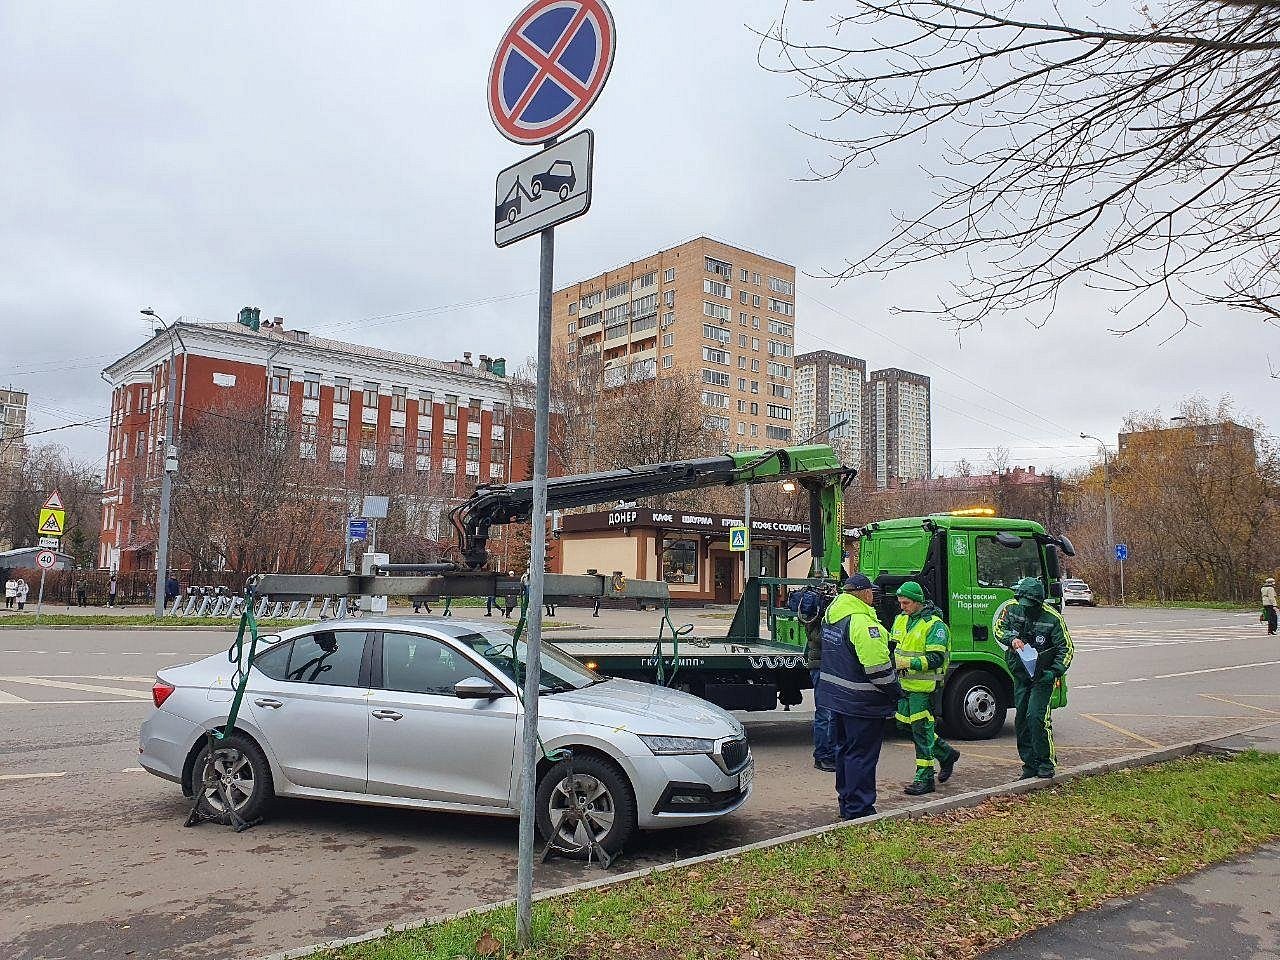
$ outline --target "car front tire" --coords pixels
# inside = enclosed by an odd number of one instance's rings
[[[192,791],[200,795],[199,810],[205,817],[228,825],[232,819],[215,784],[219,781],[226,783],[233,809],[242,821],[251,822],[261,819],[266,815],[274,799],[274,790],[269,764],[264,754],[253,740],[241,733],[233,733],[212,748],[213,770],[209,771],[210,749],[208,742],[196,757],[192,770]]]
[[[588,859],[592,852],[592,839],[610,855],[619,853],[635,833],[637,820],[635,799],[628,780],[616,766],[599,757],[587,754],[559,761],[548,770],[539,784],[536,795],[536,819],[538,832],[561,855],[576,859]]]

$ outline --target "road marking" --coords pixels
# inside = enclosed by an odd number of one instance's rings
[[[1280,665],[1280,660],[1274,661],[1259,662],[1212,668],[1161,675],[1157,675],[1154,679],[1166,679],[1243,669],[1267,666]]]
[[[96,675],[42,675],[49,679],[56,680],[99,680],[153,684],[155,680],[155,676],[118,676]]]
[[[1258,711],[1264,714],[1275,716],[1280,716],[1280,711],[1273,710],[1269,708],[1240,702],[1227,698],[1202,693],[1198,695],[1205,699],[1211,700]]]
[[[0,690],[0,704],[26,703],[31,702],[24,699]]]
[[[35,707],[53,705],[119,704],[120,703],[137,704],[142,701],[135,699],[105,699],[77,700],[39,700],[10,702],[0,699],[0,706],[24,706]]]
[[[145,769],[139,766],[140,767],[135,767],[125,768],[120,772],[124,773],[129,773],[146,772]]]
[[[35,779],[43,779],[60,778],[65,776],[65,772],[50,772],[46,773],[14,774],[0,774],[0,781],[15,781]]]
[[[1129,737],[1137,741],[1153,748],[1158,749],[1164,746],[1163,744],[1156,742],[1127,729],[1102,719],[1092,714],[1082,713],[1081,716],[1113,731]]]
[[[130,697],[145,700],[152,700],[151,692],[143,692],[113,687],[85,684],[69,681],[56,681],[38,677],[0,676],[0,682],[28,684],[63,689],[106,694],[121,697]]]

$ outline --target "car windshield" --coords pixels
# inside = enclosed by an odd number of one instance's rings
[[[510,634],[498,630],[461,635],[456,640],[469,646],[489,663],[517,684],[523,684],[524,665],[527,661],[527,645],[523,641],[516,643]],[[544,640],[541,647],[541,679],[540,688],[543,692],[554,693],[580,689],[602,681],[604,679],[558,648]]]

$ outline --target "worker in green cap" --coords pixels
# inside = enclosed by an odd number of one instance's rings
[[[949,660],[950,636],[939,609],[928,601],[920,583],[906,580],[896,591],[901,614],[897,616],[891,629],[891,642],[895,643],[895,665],[898,670],[903,694],[898,703],[896,721],[910,728],[915,748],[916,769],[914,779],[903,789],[906,794],[916,796],[935,792],[935,760],[940,766],[936,779],[941,782],[949,781],[960,752],[936,735],[935,719],[931,709],[933,695],[938,683],[944,679]]]
[[[1013,678],[1016,734],[1018,749],[1023,764],[1022,779],[1054,777],[1056,770],[1056,755],[1053,738],[1051,704],[1055,683],[1066,675],[1074,654],[1074,645],[1060,612],[1045,603],[1045,589],[1040,579],[1027,576],[1014,585],[1014,603],[1005,605],[995,618],[993,634],[998,643],[1005,647],[1005,659]],[[1028,647],[1035,656],[1025,653]]]

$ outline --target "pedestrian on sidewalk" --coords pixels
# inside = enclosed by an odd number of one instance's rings
[[[846,579],[841,595],[833,599],[822,619],[820,676],[815,702],[833,713],[833,730],[836,746],[836,783],[841,819],[851,820],[876,814],[876,768],[883,743],[884,720],[893,715],[903,691],[889,652],[886,629],[879,623],[871,605],[874,595],[872,581],[860,572]]]
[[[819,607],[809,620],[803,601],[798,602],[797,614],[806,631],[806,665],[809,670],[813,686],[815,707],[813,726],[813,750],[814,768],[828,773],[836,771],[836,748],[833,732],[834,717],[830,709],[817,703],[817,694],[820,682],[822,654],[822,613],[824,608],[820,607],[823,598],[819,594],[810,602]]]
[[[1274,578],[1267,578],[1264,582],[1261,592],[1262,598],[1262,619],[1267,625],[1267,635],[1277,635],[1277,601]]]
[[[20,611],[24,610],[29,592],[29,587],[24,578],[18,578],[16,586],[16,594],[17,610]]]
[[[1018,581],[1014,588],[1015,603],[1008,605],[998,616],[994,631],[995,638],[1005,649],[1005,660],[1013,678],[1016,734],[1019,754],[1023,765],[1021,778],[1052,778],[1056,772],[1056,752],[1053,737],[1051,706],[1055,682],[1064,677],[1073,659],[1074,647],[1064,620],[1056,610],[1046,604],[1044,584],[1038,578],[1028,577]],[[1038,654],[1030,671],[1020,651],[1027,646]]]
[[[87,604],[87,583],[83,573],[77,577],[75,586],[76,600],[77,607],[85,607]]]
[[[939,681],[944,680],[949,662],[949,632],[938,608],[928,601],[921,585],[914,581],[905,581],[896,592],[901,613],[895,620],[891,632],[891,639],[895,644],[895,663],[904,693],[898,704],[896,718],[898,723],[910,729],[915,749],[916,769],[914,779],[903,790],[907,795],[918,796],[935,792],[935,759],[940,765],[936,780],[946,783],[961,753],[936,734],[935,718],[931,711],[933,694]]]
[[[4,589],[5,605],[6,609],[13,609],[16,601],[17,593],[17,580],[11,577],[6,580]]]
[[[117,598],[118,585],[116,576],[113,574],[109,580],[108,603],[108,607],[115,607]]]

